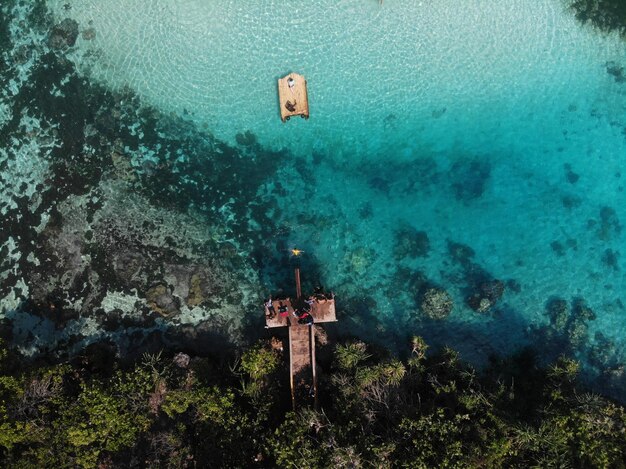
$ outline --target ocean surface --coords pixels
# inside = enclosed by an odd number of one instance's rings
[[[623,364],[626,357],[626,192],[626,41],[580,24],[560,0],[438,0],[424,1],[318,0],[307,1],[229,0],[55,0],[47,2],[57,22],[69,17],[78,23],[81,33],[67,55],[85,80],[111,90],[129,90],[163,115],[181,119],[232,148],[240,148],[245,161],[272,154],[272,163],[242,174],[236,160],[220,177],[222,184],[255,188],[248,210],[228,211],[237,197],[206,209],[247,227],[220,239],[230,240],[255,276],[244,295],[257,301],[279,288],[291,289],[291,266],[300,261],[306,285],[320,284],[337,294],[340,333],[372,339],[394,350],[401,350],[411,334],[423,335],[434,346],[449,345],[461,351],[462,357],[481,364],[493,353],[507,353],[530,344],[548,359],[565,352],[577,357],[597,384],[626,392]],[[311,118],[280,122],[276,80],[291,71],[307,78]],[[429,318],[423,307],[424,292],[433,288],[447,291],[455,306],[446,318]],[[148,146],[133,156],[132,165],[142,171],[163,171]],[[179,210],[199,208],[181,192]],[[201,216],[194,219],[209,230],[216,218]],[[213,159],[210,153],[181,154],[179,158]],[[236,321],[244,312],[233,307],[223,314]],[[289,257],[292,247],[305,251],[300,260]],[[471,298],[488,300],[483,308],[472,306]],[[182,323],[194,325],[193,307]],[[108,298],[130,295],[109,289]]]

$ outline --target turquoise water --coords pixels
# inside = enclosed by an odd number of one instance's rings
[[[116,90],[127,86],[162,113],[181,116],[231,145],[242,147],[241,133],[251,132],[262,149],[286,150],[270,173],[249,174],[251,184],[261,181],[256,198],[271,205],[275,229],[258,240],[257,218],[251,205],[249,231],[254,246],[239,246],[241,256],[255,258],[259,278],[251,295],[261,297],[277,287],[278,264],[286,271],[289,247],[304,249],[304,275],[338,293],[342,331],[380,340],[392,348],[401,348],[408,334],[420,333],[436,345],[449,344],[462,351],[464,357],[480,362],[493,352],[507,352],[527,344],[543,344],[547,355],[569,350],[600,375],[610,368],[619,381],[624,354],[626,270],[625,234],[626,84],[609,70],[626,66],[626,43],[581,26],[559,0],[484,0],[409,2],[350,0],[283,1],[119,0],[49,1],[58,18],[74,17],[83,32],[70,55],[86,78]],[[294,70],[308,79],[311,119],[280,123],[275,79]],[[551,323],[545,307],[557,296],[571,305],[575,298],[583,298],[597,318],[567,329]],[[454,309],[445,320],[429,320],[420,309],[420,296],[428,285],[447,289],[454,301]],[[488,312],[473,311],[466,299],[489,278],[505,282],[504,294]],[[149,163],[151,156],[148,150],[132,160],[137,167]],[[454,242],[470,248],[473,255],[459,256]],[[228,203],[218,210],[228,215]]]

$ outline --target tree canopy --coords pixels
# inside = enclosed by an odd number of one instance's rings
[[[2,347],[0,356],[0,453],[3,466],[18,467],[277,467],[619,467],[626,458],[626,415],[621,405],[580,389],[576,382],[578,364],[564,357],[545,369],[537,366],[528,352],[497,360],[481,373],[459,359],[458,353],[448,348],[429,354],[425,342],[417,336],[407,347],[407,359],[401,360],[377,352],[361,341],[339,344],[326,357],[325,370],[320,379],[320,409],[303,406],[293,413],[290,404],[286,366],[280,354],[263,342],[228,360],[167,354],[147,355],[129,368],[115,363],[113,369],[92,366],[89,358],[48,366],[21,364]]]

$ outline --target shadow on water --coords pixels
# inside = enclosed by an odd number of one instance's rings
[[[480,367],[522,352],[532,354],[535,358],[532,362],[539,365],[548,365],[563,355],[581,362],[581,379],[594,390],[621,400],[625,400],[626,376],[620,351],[617,345],[601,333],[589,334],[589,326],[596,316],[581,298],[574,298],[569,302],[559,298],[552,298],[546,302],[544,310],[547,321],[540,325],[530,323],[522,314],[504,303],[488,313],[483,314],[483,321],[464,321],[453,314],[444,319],[432,319],[417,311],[407,325],[393,324],[393,319],[383,318],[377,313],[376,299],[367,296],[343,298],[339,295],[337,303],[339,321],[332,334],[334,340],[365,340],[405,357],[410,351],[410,341],[413,335],[422,336],[434,351],[448,346],[460,352],[462,358]]]
[[[0,337],[27,359],[37,362],[55,363],[64,360],[101,354],[105,348],[111,359],[131,364],[145,353],[153,354],[172,349],[200,356],[231,356],[237,348],[232,339],[230,324],[214,319],[197,324],[180,325],[158,321],[136,319],[135,327],[121,327],[113,331],[95,330],[89,333],[72,333],[73,325],[62,318],[63,312],[35,306],[30,302],[26,301],[13,310],[7,311],[3,320],[0,324]]]
[[[338,323],[324,326],[331,341],[364,340],[383,351],[405,357],[410,354],[410,340],[415,335],[422,336],[434,351],[447,347],[457,350],[462,358],[480,367],[521,352],[533,354],[533,364],[545,365],[555,361],[560,356],[567,356],[580,361],[582,380],[593,389],[623,401],[626,382],[624,367],[615,343],[599,333],[590,338],[587,325],[596,318],[581,298],[574,298],[570,303],[560,298],[552,298],[546,302],[545,311],[548,322],[540,326],[531,324],[518,312],[504,304],[481,322],[468,322],[452,316],[442,320],[430,319],[416,312],[411,323],[400,325],[378,315],[376,300],[369,296],[345,297],[337,296]],[[193,325],[180,325],[158,322],[119,329],[110,334],[95,329],[91,334],[72,334],[61,320],[64,312],[38,308],[24,301],[17,309],[6,312],[6,317],[0,326],[0,336],[13,347],[21,351],[38,350],[31,360],[52,363],[70,358],[83,357],[104,363],[106,355],[116,356],[129,363],[146,353],[157,353],[162,350],[173,349],[196,355],[222,357],[232,356],[238,347],[232,342],[232,331],[227,321],[217,325],[216,319]],[[263,327],[263,316],[260,308],[246,312],[242,332],[249,343],[267,335]],[[290,261],[285,278],[285,293],[292,294],[295,289],[292,268],[299,264],[311,279],[303,284],[303,291],[308,291],[316,285],[315,276],[308,274],[316,271],[315,261],[303,262]],[[501,327],[506,320],[506,328]]]

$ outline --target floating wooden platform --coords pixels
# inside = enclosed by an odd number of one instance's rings
[[[307,83],[304,77],[295,73],[291,73],[282,78],[278,79],[278,88],[281,119],[284,122],[292,116],[301,116],[307,119],[309,118],[309,109],[307,89]]]

